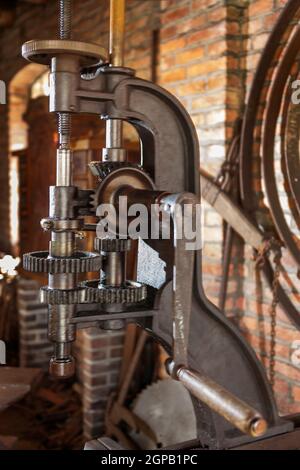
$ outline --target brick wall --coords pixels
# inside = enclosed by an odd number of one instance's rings
[[[217,175],[233,135],[236,124],[243,111],[245,102],[253,79],[253,75],[266,41],[285,2],[273,0],[225,0],[161,0],[160,57],[159,82],[177,96],[189,111],[196,126],[200,141],[200,152],[201,166],[212,174]],[[272,299],[270,289],[261,275],[255,271],[252,259],[252,250],[244,246],[241,240],[236,237],[233,249],[233,262],[231,266],[226,305],[226,313],[237,322],[265,366],[269,367],[270,333],[270,303]],[[299,333],[291,324],[280,307],[278,313],[275,392],[280,411],[286,413],[299,411],[300,407],[299,397],[300,369],[291,364],[292,344],[294,340],[300,339]],[[204,203],[204,283],[206,294],[217,304],[220,287],[222,262],[222,243],[223,235],[221,218]],[[289,274],[295,279],[295,265],[285,256],[285,266]],[[259,188],[257,181],[254,187]]]
[[[19,330],[19,337],[20,347],[19,351],[20,363],[21,367],[40,367],[44,369],[48,369],[49,359],[52,355],[53,347],[47,337],[47,323],[48,311],[47,306],[41,304],[39,300],[39,284],[35,281],[27,279],[22,279],[18,281],[18,308]]]
[[[121,358],[123,350],[124,335],[123,331],[104,331],[94,328],[90,328],[78,332],[76,343],[77,349],[77,372],[81,386],[81,391],[83,406],[83,428],[85,439],[91,439],[103,434],[104,430],[105,408],[111,393],[115,390],[118,383],[119,371],[121,363]]]
[[[200,142],[200,154],[201,166],[212,174],[217,174],[224,159],[226,151],[226,146],[232,137],[235,123],[240,113],[245,92],[244,78],[245,74],[242,51],[244,47],[243,33],[246,2],[242,1],[184,0],[180,1],[164,0],[162,4],[161,20],[160,69],[159,77],[161,84],[178,97],[190,113],[197,130]],[[221,219],[215,211],[204,203],[204,267],[205,273],[204,282],[207,294],[213,302],[217,303],[220,286],[222,242],[223,232]],[[237,292],[240,288],[238,277],[230,286],[229,291]],[[232,310],[237,309],[232,299]]]

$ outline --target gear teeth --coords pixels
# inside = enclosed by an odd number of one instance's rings
[[[69,305],[85,303],[121,304],[128,304],[141,302],[147,298],[147,289],[146,285],[131,281],[128,280],[125,287],[98,287],[99,281],[85,281],[78,287],[74,289],[53,289],[45,286],[40,289],[40,299],[42,303],[53,305]]]
[[[32,272],[42,273],[41,272],[54,274],[75,273],[82,273],[101,270],[101,256],[97,254],[88,252],[76,252],[72,257],[60,258],[49,257],[49,252],[43,251],[45,252],[36,252],[28,253],[23,255],[23,266],[25,270]]]
[[[104,238],[95,238],[94,243],[94,247],[95,251],[100,252],[120,252],[129,251],[131,246],[131,241],[130,239]]]
[[[92,195],[91,193],[90,200],[90,204],[94,211],[96,212],[97,208],[98,208],[98,204],[97,199],[95,192]]]
[[[86,302],[86,290],[82,287],[78,287],[74,289],[54,289],[47,287],[49,286],[45,286],[40,289],[40,299],[41,303],[53,305],[69,305],[82,303]]]
[[[99,279],[94,281],[86,281],[81,284],[86,290],[86,297],[88,303],[99,303],[114,304],[118,303],[124,304],[137,303],[142,301],[147,298],[147,289],[146,285],[131,281],[127,281],[125,287],[110,287],[102,286],[98,287],[99,283]]]
[[[120,168],[141,168],[140,165],[128,162],[108,162],[94,161],[89,163],[89,167],[93,175],[98,177],[100,181],[104,180],[110,173]]]

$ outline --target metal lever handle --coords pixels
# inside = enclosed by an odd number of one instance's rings
[[[175,379],[180,381],[193,396],[204,403],[210,408],[222,416],[241,431],[254,437],[259,437],[266,433],[267,428],[267,424],[265,420],[258,411],[253,408],[205,375],[184,366],[179,366],[177,369],[174,362],[170,360],[167,364],[167,370]]]
[[[161,200],[165,205],[166,209],[172,216],[174,228],[174,267],[173,290],[173,360],[167,362],[167,370],[173,378],[180,381],[193,396],[204,403],[244,433],[249,434],[253,437],[262,436],[266,431],[268,425],[259,412],[205,375],[200,373],[185,366],[188,362],[188,349],[190,322],[192,303],[194,252],[186,249],[185,244],[188,240],[182,239],[177,239],[177,235],[180,231],[181,217],[177,216],[176,208],[178,204],[182,207],[186,204],[191,204],[195,209],[198,202],[195,195],[188,193],[183,193],[163,196]]]

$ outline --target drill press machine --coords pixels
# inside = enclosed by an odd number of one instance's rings
[[[124,328],[127,323],[133,322],[146,329],[171,355],[166,367],[171,377],[182,382],[189,391],[193,401],[199,443],[210,448],[227,448],[291,431],[294,423],[279,418],[273,395],[264,371],[253,352],[240,333],[215,306],[208,301],[203,291],[201,277],[201,249],[185,249],[192,240],[179,236],[182,220],[177,209],[189,205],[194,223],[197,216],[196,208],[200,201],[199,180],[199,151],[197,135],[190,117],[176,98],[156,84],[135,77],[134,71],[123,66],[125,1],[110,0],[110,55],[99,45],[71,40],[71,1],[60,0],[60,38],[53,40],[33,40],[24,44],[22,50],[24,59],[50,65],[50,112],[58,114],[59,143],[57,151],[56,185],[50,187],[50,216],[41,221],[42,228],[51,233],[49,251],[24,254],[24,268],[30,271],[48,273],[48,285],[41,288],[41,301],[49,305],[49,338],[54,344],[54,354],[50,363],[50,373],[57,377],[69,377],[75,372],[75,363],[71,353],[71,344],[75,340],[76,328],[95,326],[105,330]],[[101,236],[95,231],[95,253],[76,251],[76,237],[79,232],[92,229],[85,221],[86,216],[100,215],[99,208],[104,204],[111,204],[120,212],[119,199],[126,197],[128,209],[142,203],[147,208],[157,205],[172,221],[171,239],[145,239],[137,255],[140,268],[137,280],[128,280],[126,274],[126,261],[131,245],[127,227],[122,229],[118,226],[114,234]],[[71,118],[74,113],[94,115],[106,120],[106,146],[102,152],[102,159],[91,163],[90,169],[99,179],[98,187],[86,191],[72,184]],[[136,128],[141,142],[140,164],[128,163],[126,151],[122,146],[122,124],[125,120]],[[78,282],[81,273],[100,271],[100,279]],[[150,263],[149,250],[161,263]]]

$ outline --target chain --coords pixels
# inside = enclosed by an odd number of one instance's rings
[[[272,282],[272,300],[271,305],[269,310],[271,323],[270,338],[271,336],[270,345],[270,353],[269,374],[269,378],[272,388],[274,387],[275,377],[275,366],[276,346],[276,342],[277,306],[279,301],[278,296],[279,285],[279,281],[281,266],[281,260],[282,254],[281,250],[282,244],[277,240],[273,238],[270,238],[265,240],[261,248],[257,253],[255,257],[255,262],[256,268],[261,269],[265,262],[267,257],[271,250],[275,252],[273,260],[275,265],[273,281]]]

